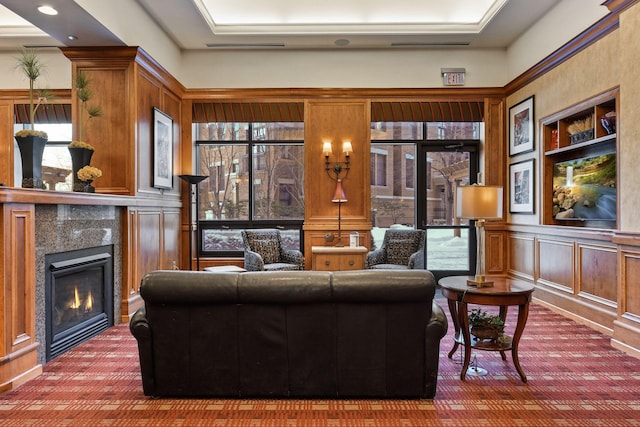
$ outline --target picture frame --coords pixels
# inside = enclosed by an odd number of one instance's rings
[[[509,156],[534,151],[534,97],[532,96],[509,108]]]
[[[165,113],[155,107],[153,109],[153,187],[163,189],[173,189],[173,119]]]
[[[535,198],[534,187],[535,179],[534,158],[511,164],[510,163],[509,172],[510,213],[523,213],[534,214]]]

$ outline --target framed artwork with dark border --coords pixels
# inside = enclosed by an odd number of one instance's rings
[[[509,155],[512,156],[534,150],[534,97],[532,96],[513,106],[509,110]]]
[[[154,107],[153,110],[153,187],[164,189],[173,189],[173,119],[162,111]]]
[[[535,196],[534,189],[535,176],[534,163],[534,159],[527,160],[511,164],[509,168],[510,210],[511,213],[525,213],[534,214],[534,200]]]

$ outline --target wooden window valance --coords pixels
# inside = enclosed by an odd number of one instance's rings
[[[300,122],[304,121],[304,103],[298,102],[257,103],[209,102],[211,103],[193,103],[193,123],[232,122]]]
[[[38,107],[35,116],[35,123],[48,124],[53,124],[72,123],[71,104],[43,104]],[[30,123],[29,112],[29,104],[15,104],[14,109],[15,123],[20,124],[26,124]]]
[[[398,121],[421,122],[482,122],[484,118],[484,103],[480,101],[431,101],[427,102],[372,102],[372,122],[389,122]]]

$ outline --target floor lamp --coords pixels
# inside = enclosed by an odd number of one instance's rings
[[[467,281],[468,285],[480,287],[486,287],[493,286],[493,282],[486,280],[485,271],[484,225],[486,219],[497,219],[502,218],[503,202],[503,188],[498,186],[488,186],[475,184],[468,186],[462,186],[457,188],[456,201],[457,205],[456,210],[457,217],[467,219],[476,220],[477,251],[476,268],[475,278]]]
[[[192,258],[192,245],[193,223],[192,208],[194,189],[195,187],[195,197],[196,211],[198,208],[199,197],[198,184],[207,178],[209,176],[197,175],[178,175],[181,179],[189,184],[189,205],[188,209],[189,221],[189,270],[192,270],[192,266],[191,262]],[[196,212],[195,224],[196,228],[196,271],[200,271],[199,264],[200,241],[199,224],[199,216]]]
[[[342,180],[338,179],[334,193],[331,201],[338,204],[338,239],[335,246],[339,246],[340,247],[344,246],[341,241],[341,204],[347,202],[346,194],[345,194],[343,185],[342,184]]]

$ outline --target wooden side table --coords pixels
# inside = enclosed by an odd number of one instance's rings
[[[320,271],[333,271],[356,270],[364,269],[365,258],[368,251],[367,247],[361,246],[352,247],[348,246],[340,247],[333,246],[329,247],[321,246],[311,246],[312,258],[312,269]]]
[[[470,361],[471,349],[500,352],[502,359],[506,360],[505,351],[511,350],[513,362],[523,382],[527,383],[527,379],[520,365],[518,357],[518,344],[524,330],[528,316],[529,305],[534,289],[533,285],[519,280],[502,277],[491,277],[494,283],[493,287],[485,287],[479,288],[467,285],[468,276],[452,276],[439,279],[442,294],[447,298],[449,307],[454,325],[454,346],[447,356],[451,359],[460,344],[465,347],[463,367],[460,376],[461,380],[465,380]],[[489,342],[471,338],[468,315],[468,304],[500,306],[500,317],[504,322],[506,318],[508,306],[518,306],[518,317],[513,337],[506,336],[503,341],[493,341]]]

